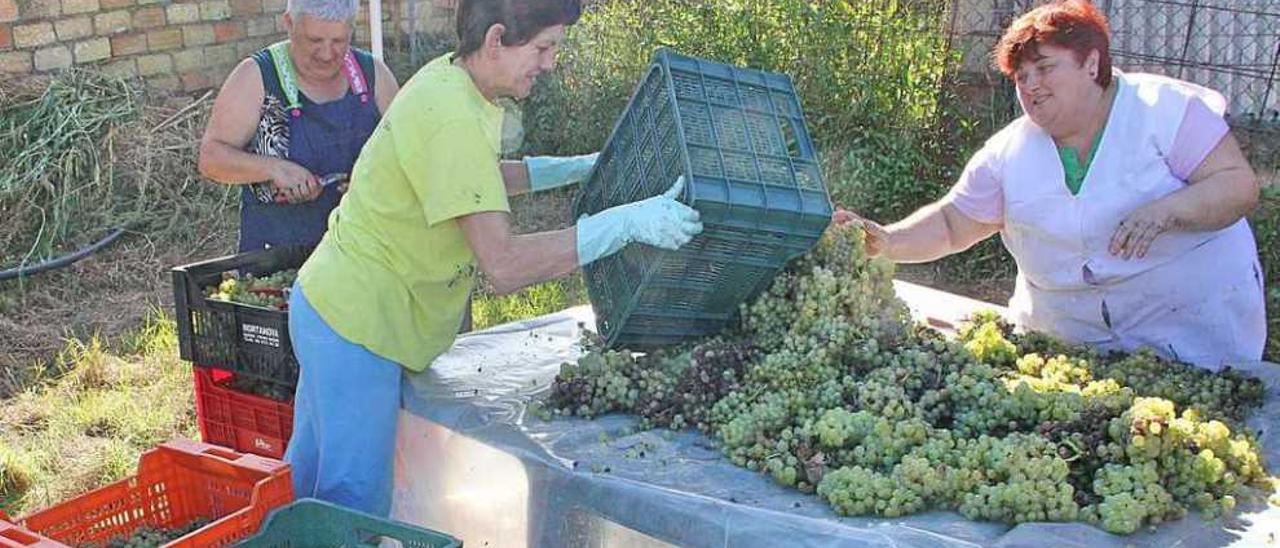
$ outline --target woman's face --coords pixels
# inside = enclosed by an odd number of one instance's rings
[[[530,94],[536,78],[540,75],[554,69],[558,48],[565,35],[565,28],[562,24],[544,29],[523,45],[509,46],[500,46],[497,61],[501,67],[502,80],[497,88],[500,96],[522,99]]]
[[[1099,88],[1093,76],[1097,70],[1099,53],[1093,50],[1080,64],[1072,50],[1051,45],[1039,45],[1038,57],[1024,61],[1013,75],[1021,105],[1032,121],[1053,135],[1059,135],[1081,124],[1085,114],[1089,112],[1089,101],[1096,97]]]
[[[349,49],[352,30],[350,21],[331,21],[305,14],[296,19],[286,12],[284,22],[290,41],[290,46],[295,67],[304,78],[319,80],[327,80],[339,77],[343,59]]]

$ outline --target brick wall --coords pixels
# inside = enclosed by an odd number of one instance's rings
[[[0,78],[52,72],[74,66],[89,66],[112,74],[141,77],[151,87],[167,90],[193,92],[217,86],[240,60],[259,48],[284,38],[280,20],[287,0],[0,0]],[[421,0],[414,10],[409,9],[413,0],[392,0],[384,3],[384,35],[415,25],[406,25],[405,15],[414,11],[423,24],[415,27],[425,32],[453,28],[440,23],[452,18],[451,0]],[[362,8],[356,31],[356,41],[368,46],[367,12]]]

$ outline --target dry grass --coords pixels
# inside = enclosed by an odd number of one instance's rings
[[[146,95],[139,117],[111,131],[101,142],[100,171],[111,175],[112,189],[89,213],[104,219],[110,214],[130,221],[129,231],[112,246],[72,266],[23,279],[0,282],[0,392],[1,397],[31,383],[60,374],[64,371],[52,357],[67,339],[83,339],[98,333],[108,342],[138,327],[148,308],[172,309],[172,294],[169,267],[231,252],[234,246],[237,196],[233,190],[200,179],[195,166],[196,152],[211,101],[207,96],[197,101],[189,96]],[[29,220],[13,216],[0,218],[0,233],[16,234],[29,225]],[[100,231],[76,236],[62,247],[73,248],[87,244],[113,227],[103,225]],[[9,89],[0,101],[21,92]]]

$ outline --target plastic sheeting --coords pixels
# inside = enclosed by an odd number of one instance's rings
[[[1280,509],[1261,503],[1241,506],[1230,521],[1206,521],[1195,515],[1126,537],[1114,536],[1086,524],[1029,523],[1016,526],[970,521],[953,512],[931,512],[898,519],[837,517],[821,499],[778,485],[768,477],[733,465],[700,432],[634,431],[635,418],[612,414],[595,420],[561,419],[545,422],[525,412],[530,401],[545,394],[561,363],[577,358],[580,324],[593,325],[589,307],[577,308],[460,337],[452,349],[423,374],[405,378],[397,453],[394,518],[458,535],[469,547],[570,546],[847,546],[1256,546],[1274,545],[1280,532]],[[901,283],[897,288],[919,319],[944,328],[982,303]],[[1248,424],[1260,432],[1268,462],[1280,463],[1280,437],[1267,431],[1280,415],[1280,369],[1271,363],[1239,365],[1265,380],[1268,399]]]

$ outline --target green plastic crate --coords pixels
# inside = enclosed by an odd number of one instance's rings
[[[316,499],[304,498],[276,510],[269,515],[258,534],[237,545],[241,548],[313,548],[370,546],[379,547],[382,536],[398,540],[404,548],[462,548],[462,542],[448,535],[412,525],[381,518]]]
[[[829,223],[833,210],[795,88],[787,75],[737,67],[678,54],[664,48],[659,50],[618,121],[575,205],[575,217],[663,193],[682,174],[687,182],[681,201],[700,211],[704,232],[678,251],[667,251],[643,245],[629,245],[621,252],[589,264],[584,270],[589,294],[597,316],[597,328],[608,345],[638,348],[670,344],[719,332],[735,318],[740,304],[762,292],[785,264],[813,247]]]

